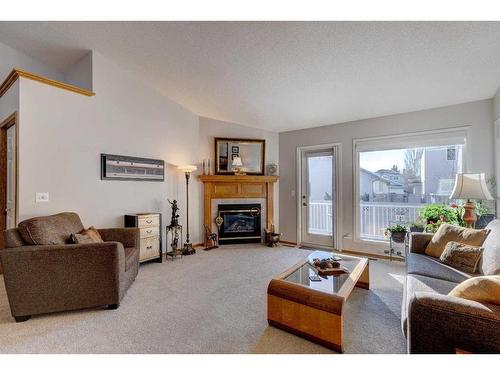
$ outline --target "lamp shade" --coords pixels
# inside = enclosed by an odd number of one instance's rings
[[[456,176],[455,185],[452,193],[449,199],[467,199],[490,200],[494,200],[488,189],[486,182],[485,173],[471,174],[463,174],[457,174]]]
[[[242,160],[240,156],[235,156],[232,160],[232,165],[236,167],[240,167],[243,166]]]
[[[178,166],[177,169],[183,172],[188,173],[193,172],[197,170],[197,167],[194,165],[185,165],[183,166]]]

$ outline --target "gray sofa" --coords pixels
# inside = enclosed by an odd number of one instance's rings
[[[468,278],[476,276],[500,274],[500,220],[493,220],[487,227],[491,231],[483,245],[484,251],[476,274],[470,275],[441,263],[438,259],[425,255],[425,249],[433,234],[421,233],[411,233],[409,253],[406,260],[407,274],[404,288],[401,319],[403,333],[407,339],[407,349],[409,353],[454,353],[458,351],[463,351],[477,353],[500,353],[500,305],[489,305],[447,295],[455,286]]]

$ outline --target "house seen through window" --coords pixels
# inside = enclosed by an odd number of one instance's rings
[[[358,234],[360,239],[384,240],[384,228],[394,224],[409,225],[418,218],[418,208],[430,203],[449,203],[449,198],[454,186],[455,174],[462,172],[462,159],[463,145],[453,145],[370,151],[359,152],[358,178],[359,194],[359,209]]]

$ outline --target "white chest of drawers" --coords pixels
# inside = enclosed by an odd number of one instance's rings
[[[156,259],[158,262],[162,262],[162,244],[161,221],[161,213],[140,213],[142,214],[125,215],[124,219],[125,227],[135,227],[140,229],[140,254],[139,261],[143,262]]]

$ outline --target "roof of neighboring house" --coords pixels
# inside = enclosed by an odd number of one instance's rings
[[[379,176],[385,180],[391,185],[389,186],[398,187],[403,187],[403,184],[389,179],[385,179],[384,177],[380,176],[380,174],[385,174],[402,175],[401,172],[393,170],[394,169],[380,169],[376,171],[375,174]]]
[[[370,175],[373,178],[386,183],[386,184],[394,186],[397,185],[402,186],[402,184],[395,183],[394,181],[391,181],[375,173],[370,171],[363,168],[360,168],[360,171]]]
[[[363,168],[360,168],[360,171],[365,173],[378,180],[380,180],[384,182],[389,183],[390,181],[380,176],[375,173]]]
[[[383,173],[396,174],[401,175],[401,172],[400,171],[396,171],[392,169],[380,169],[375,172],[376,173]]]

